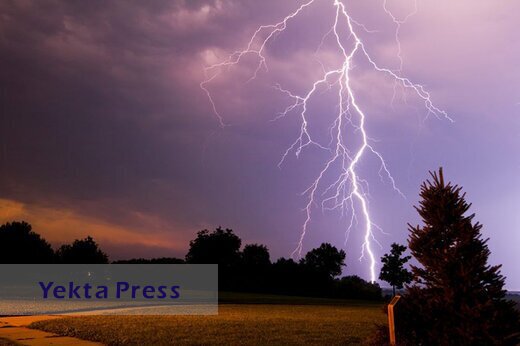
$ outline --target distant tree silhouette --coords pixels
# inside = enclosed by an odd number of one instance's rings
[[[239,289],[252,292],[264,292],[268,289],[270,284],[269,281],[271,265],[269,252],[266,246],[257,244],[247,244],[241,252],[241,260],[237,275],[236,286]]]
[[[334,278],[341,273],[346,255],[344,251],[340,250],[328,243],[323,243],[317,248],[310,250],[300,261],[300,265],[302,273],[301,284],[305,289],[303,294],[313,296],[332,296],[334,293]]]
[[[342,277],[342,278],[337,281],[337,285],[335,297],[342,298],[354,299],[375,300],[380,300],[382,297],[382,291],[380,286],[376,283],[368,282],[356,275]]]
[[[444,181],[442,169],[437,173],[430,173],[434,181],[426,181],[421,187],[421,201],[417,210],[423,221],[423,226],[410,226],[409,249],[421,266],[412,266],[414,282],[397,310],[398,330],[401,337],[416,345],[515,345],[520,342],[520,319],[513,303],[505,299],[504,279],[499,270],[500,266],[492,266],[488,265],[489,250],[485,240],[481,237],[481,224],[473,222],[474,214],[466,215],[471,205],[465,201],[465,195],[458,186]]]
[[[270,266],[271,264],[269,252],[265,245],[253,244],[249,244],[244,247],[242,254],[242,262],[244,266],[250,270],[264,270]]]
[[[240,256],[241,239],[233,233],[234,232],[230,229],[223,230],[220,226],[215,231],[211,232],[204,230],[198,232],[196,239],[190,241],[190,247],[186,257],[186,262],[190,263],[207,264],[218,264],[224,267],[232,266],[238,263]]]
[[[55,259],[53,250],[49,243],[38,234],[32,230],[31,224],[23,221],[19,222],[14,221],[0,226],[0,263],[9,264],[38,264],[53,263]]]
[[[301,262],[305,267],[327,278],[331,279],[341,274],[346,255],[344,251],[340,250],[328,243],[323,243],[317,248],[313,249],[307,253]]]
[[[401,289],[403,288],[404,284],[410,283],[412,279],[412,274],[404,266],[412,256],[402,256],[406,250],[406,246],[395,243],[391,243],[391,250],[389,254],[385,254],[381,259],[383,265],[380,272],[379,279],[387,282],[393,287],[393,295],[395,295],[396,288]]]
[[[56,254],[60,263],[69,264],[108,264],[108,256],[99,247],[92,237],[88,236],[87,238],[80,240],[75,240],[72,244],[63,245],[57,250]]]
[[[114,261],[111,263],[116,264],[181,264],[185,263],[185,261],[181,259],[172,257],[162,257],[158,258],[147,259],[141,258],[137,258],[126,260],[120,260]]]
[[[237,273],[240,263],[240,255],[241,239],[233,233],[232,229],[223,229],[219,226],[215,231],[211,232],[204,230],[198,232],[196,238],[190,242],[189,250],[186,256],[186,262],[196,264],[219,264],[219,289],[230,290],[240,286],[239,280]]]
[[[271,269],[270,292],[272,293],[292,295],[305,295],[306,291],[304,281],[305,274],[303,270],[303,266],[292,259],[279,258],[277,261],[272,264]]]

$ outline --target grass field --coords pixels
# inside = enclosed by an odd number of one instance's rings
[[[298,345],[305,344],[356,345],[363,344],[368,337],[372,335],[376,324],[384,324],[387,316],[383,313],[382,305],[357,301],[348,301],[268,296],[239,295],[220,299],[231,303],[219,305],[219,314],[215,316],[80,316],[33,323],[31,327],[64,335],[73,336],[88,340],[96,341],[111,345],[156,345],[179,344],[262,345]]]
[[[9,340],[3,339],[5,338],[0,338],[0,346],[18,346],[19,344]]]

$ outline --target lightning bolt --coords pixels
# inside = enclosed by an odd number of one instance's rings
[[[312,219],[312,212],[320,198],[322,210],[340,210],[342,215],[350,214],[350,221],[345,233],[345,242],[353,227],[362,225],[363,239],[360,260],[368,256],[370,281],[374,282],[376,278],[376,260],[373,249],[373,243],[378,243],[374,235],[374,230],[383,231],[372,220],[370,213],[368,182],[359,175],[358,167],[365,156],[372,155],[380,162],[379,174],[381,179],[386,178],[398,194],[404,197],[391,174],[387,164],[383,157],[374,146],[374,141],[367,135],[366,124],[367,115],[359,103],[352,85],[351,72],[355,67],[354,63],[355,59],[361,59],[376,71],[394,80],[394,95],[397,86],[409,91],[424,104],[427,114],[453,121],[445,111],[435,106],[428,91],[421,85],[402,75],[403,60],[401,54],[401,44],[399,40],[399,30],[409,17],[417,11],[417,4],[414,11],[401,21],[388,9],[387,0],[384,0],[383,9],[390,17],[396,26],[395,39],[398,49],[399,68],[393,69],[380,66],[372,57],[359,34],[360,30],[370,32],[365,26],[353,19],[346,8],[345,1],[337,0],[309,0],[304,2],[294,11],[275,24],[263,25],[257,28],[244,49],[234,52],[221,62],[205,67],[206,79],[200,83],[200,87],[206,94],[221,126],[225,125],[208,88],[212,80],[229,67],[239,64],[245,56],[255,56],[258,62],[249,80],[254,80],[262,69],[268,70],[266,49],[270,41],[283,32],[291,21],[316,2],[329,1],[334,11],[333,24],[320,43],[319,50],[326,36],[332,35],[338,52],[342,58],[339,66],[327,70],[322,63],[322,76],[310,85],[306,93],[299,95],[278,85],[274,87],[292,101],[275,119],[284,117],[291,113],[296,112],[301,120],[299,135],[283,154],[279,166],[293,152],[297,158],[308,147],[317,147],[331,154],[316,178],[303,193],[308,198],[304,209],[305,218],[297,245],[291,256],[301,256],[304,240]],[[329,129],[331,138],[329,144],[323,144],[313,138],[309,129],[309,118],[308,105],[322,87],[331,88],[337,86],[337,111],[333,122]],[[339,166],[338,178],[331,184],[323,187],[324,175]],[[358,137],[359,144],[353,148],[347,145],[346,128],[351,128]]]

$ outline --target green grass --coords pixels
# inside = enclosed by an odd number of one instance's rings
[[[221,304],[217,316],[79,316],[34,323],[30,327],[40,329],[58,334],[71,336],[112,345],[166,345],[170,344],[265,345],[300,345],[304,344],[355,345],[361,344],[374,333],[375,324],[383,324],[387,321],[381,305],[357,301],[329,300],[257,295],[233,295],[220,300],[229,301],[247,301],[247,304]]]

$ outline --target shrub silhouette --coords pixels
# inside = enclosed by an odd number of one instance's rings
[[[353,275],[343,277],[337,281],[336,288],[336,292],[334,296],[340,298],[354,299],[375,300],[380,300],[382,295],[382,290],[380,286],[376,283],[367,282],[359,276]]]

